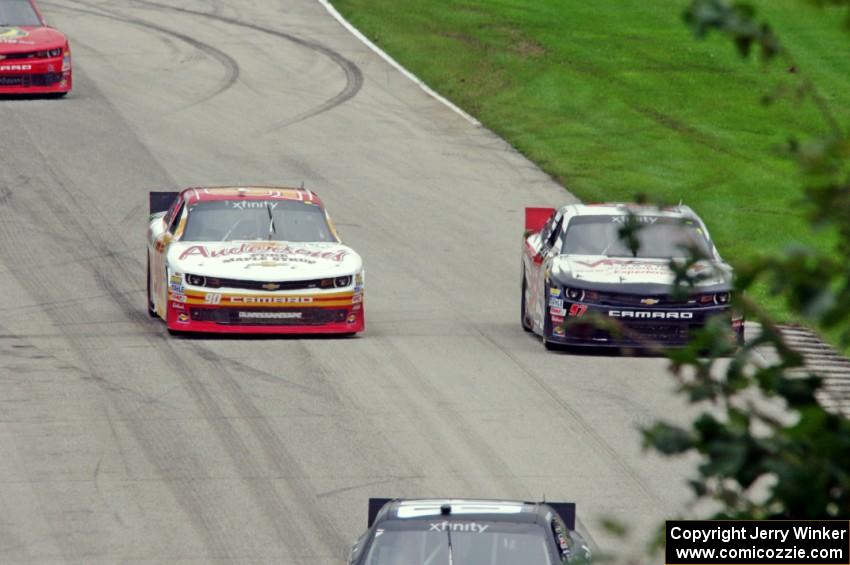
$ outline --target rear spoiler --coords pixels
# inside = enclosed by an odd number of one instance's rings
[[[528,233],[536,232],[540,231],[547,221],[552,215],[555,210],[554,208],[532,207],[527,207],[525,210],[525,232]]]
[[[393,500],[388,498],[369,498],[367,528],[371,528],[379,512],[385,505]]]
[[[546,504],[552,508],[560,517],[563,521],[566,527],[570,530],[575,530],[576,518],[576,503],[558,502],[546,502]]]
[[[175,199],[179,196],[180,192],[163,192],[153,191],[149,193],[149,214],[153,215],[154,214],[167,211],[171,206]]]

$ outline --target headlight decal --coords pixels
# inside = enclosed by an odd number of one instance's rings
[[[566,288],[566,297],[571,300],[576,301],[581,301],[584,299],[585,293],[582,289]]]
[[[727,292],[718,293],[714,294],[713,299],[714,303],[718,305],[726,305],[730,303],[731,299],[731,293]]]

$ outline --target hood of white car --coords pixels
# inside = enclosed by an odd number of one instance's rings
[[[675,274],[668,259],[619,258],[600,256],[572,256],[562,255],[554,260],[552,268],[553,276],[557,279],[576,283],[580,286],[598,284],[672,285],[675,281]],[[710,286],[728,283],[731,278],[730,269],[725,264],[700,261],[690,267],[689,274],[695,278],[697,286]]]
[[[362,269],[362,259],[350,247],[337,243],[304,243],[247,241],[243,242],[176,242],[171,245],[168,252],[168,263],[172,271],[202,276],[265,281],[305,280],[354,274]]]

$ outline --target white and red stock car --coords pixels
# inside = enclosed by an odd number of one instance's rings
[[[190,188],[179,192],[152,192],[150,196],[150,220],[148,228],[148,269],[147,296],[149,315],[164,319],[170,332],[317,334],[354,334],[365,329],[363,265],[359,255],[342,243],[318,196],[306,188],[226,187],[222,188]]]

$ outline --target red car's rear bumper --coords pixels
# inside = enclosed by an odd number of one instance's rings
[[[365,328],[365,309],[363,302],[343,307],[321,307],[276,309],[272,308],[244,308],[198,305],[169,301],[166,324],[170,331],[231,334],[346,334],[363,332]]]
[[[0,95],[16,94],[20,95],[57,94],[68,93],[72,88],[72,70],[62,71],[62,56],[54,59],[48,59],[35,61],[7,59],[0,61]]]

